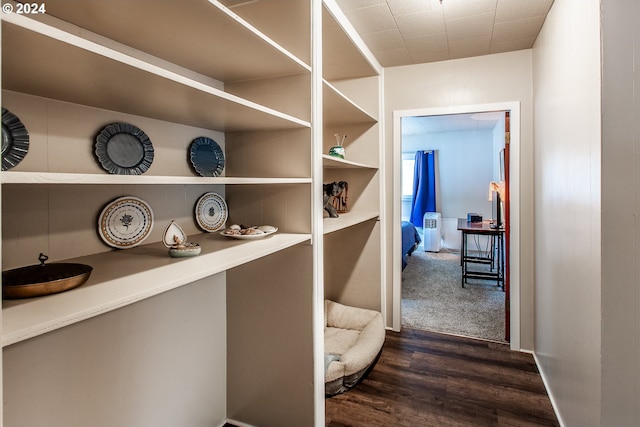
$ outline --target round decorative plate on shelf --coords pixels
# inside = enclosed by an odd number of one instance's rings
[[[189,158],[196,172],[203,177],[215,177],[220,176],[224,168],[224,154],[221,148],[213,139],[206,137],[198,137],[191,142],[189,149]]]
[[[96,138],[95,149],[95,153],[100,163],[105,170],[112,174],[127,175],[139,175],[144,173],[148,170],[152,163],[154,158],[154,150],[151,142],[146,133],[133,125],[125,123],[116,123],[105,126]]]
[[[245,240],[252,240],[261,239],[270,236],[278,231],[278,227],[268,226],[262,226],[258,227],[252,227],[249,229],[256,229],[261,231],[256,234],[247,233],[242,235],[242,231],[246,230],[239,230],[227,229],[219,233],[224,236],[236,239]]]
[[[214,232],[220,230],[226,223],[228,215],[228,208],[224,199],[216,193],[209,192],[211,193],[206,193],[199,198],[195,207],[195,214],[198,225],[205,231],[210,232]]]
[[[28,153],[29,145],[29,135],[25,127],[18,117],[5,108],[2,108],[2,170],[4,171],[12,168],[21,162]]]
[[[136,246],[142,243],[149,235],[153,227],[153,213],[149,205],[141,199],[131,196],[126,196],[117,199],[109,203],[102,211],[99,216],[98,223],[98,228],[100,236],[106,244],[115,248],[124,249]]]

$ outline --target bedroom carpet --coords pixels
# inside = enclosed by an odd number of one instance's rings
[[[459,253],[443,250],[438,253],[426,252],[419,246],[409,259],[408,264],[402,275],[402,326],[407,327],[484,339],[493,341],[504,342],[504,308],[505,294],[494,282],[470,279],[463,289],[461,285],[461,271]],[[481,269],[482,265],[474,265],[474,269]]]

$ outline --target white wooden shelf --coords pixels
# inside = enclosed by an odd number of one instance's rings
[[[45,24],[17,14],[3,14],[2,37],[3,89],[84,105],[148,117],[193,126],[222,131],[285,129],[311,127],[309,122],[228,93],[222,89],[222,82],[96,35],[90,35],[81,28],[68,29],[69,24],[54,21]],[[309,73],[305,68],[294,62],[298,73]]]
[[[372,165],[352,161],[329,155],[322,155],[323,161],[323,167],[329,169],[360,169],[358,168],[367,169],[377,169],[377,167]]]
[[[31,16],[35,19],[50,24],[57,21],[61,25],[77,27],[71,32],[86,38],[89,32],[103,37],[97,41],[101,44],[108,44],[108,39],[223,82],[253,80],[300,73],[302,69],[311,70],[307,64],[216,0],[180,0],[179,4],[169,1],[151,3],[138,1],[122,2],[116,5],[109,1],[74,2],[72,6],[67,1],[52,1],[46,3],[47,15]],[[283,11],[273,7],[264,7],[261,11],[261,19],[267,20]],[[3,13],[3,19],[10,18]]]
[[[327,234],[339,231],[352,226],[371,220],[378,219],[380,213],[374,212],[348,212],[340,214],[338,218],[331,218],[325,217],[323,220],[323,233]]]
[[[357,124],[358,123],[376,123],[377,119],[364,110],[325,79],[323,82],[323,113],[325,125]]]
[[[312,181],[309,177],[287,178],[230,177],[201,177],[137,175],[86,174],[76,173],[23,172],[11,171],[0,172],[0,183],[5,184],[93,184],[118,185],[134,184],[155,185],[174,185],[235,184],[308,184]]]
[[[278,233],[266,238],[251,241],[230,239],[217,233],[208,233],[188,237],[188,241],[201,244],[202,252],[199,256],[187,258],[171,258],[162,243],[154,243],[133,248],[85,256],[64,261],[87,264],[94,268],[88,281],[80,287],[58,294],[27,299],[3,301],[2,321],[2,345],[7,346],[148,298],[206,277],[310,240],[310,235]]]
[[[323,77],[331,81],[380,75],[382,68],[366,46],[337,4],[335,0],[323,0]]]

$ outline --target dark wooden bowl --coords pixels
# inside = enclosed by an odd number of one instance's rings
[[[76,263],[55,263],[45,264],[47,257],[41,254],[40,257],[41,264],[28,266],[5,271],[2,274],[2,297],[5,299],[13,299],[28,298],[47,295],[61,292],[72,289],[81,285],[86,282],[92,271],[92,267],[88,265]]]

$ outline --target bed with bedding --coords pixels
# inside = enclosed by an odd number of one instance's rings
[[[406,267],[408,262],[408,258],[419,245],[422,240],[418,231],[412,223],[408,221],[402,221],[401,225],[402,235],[402,270]]]

